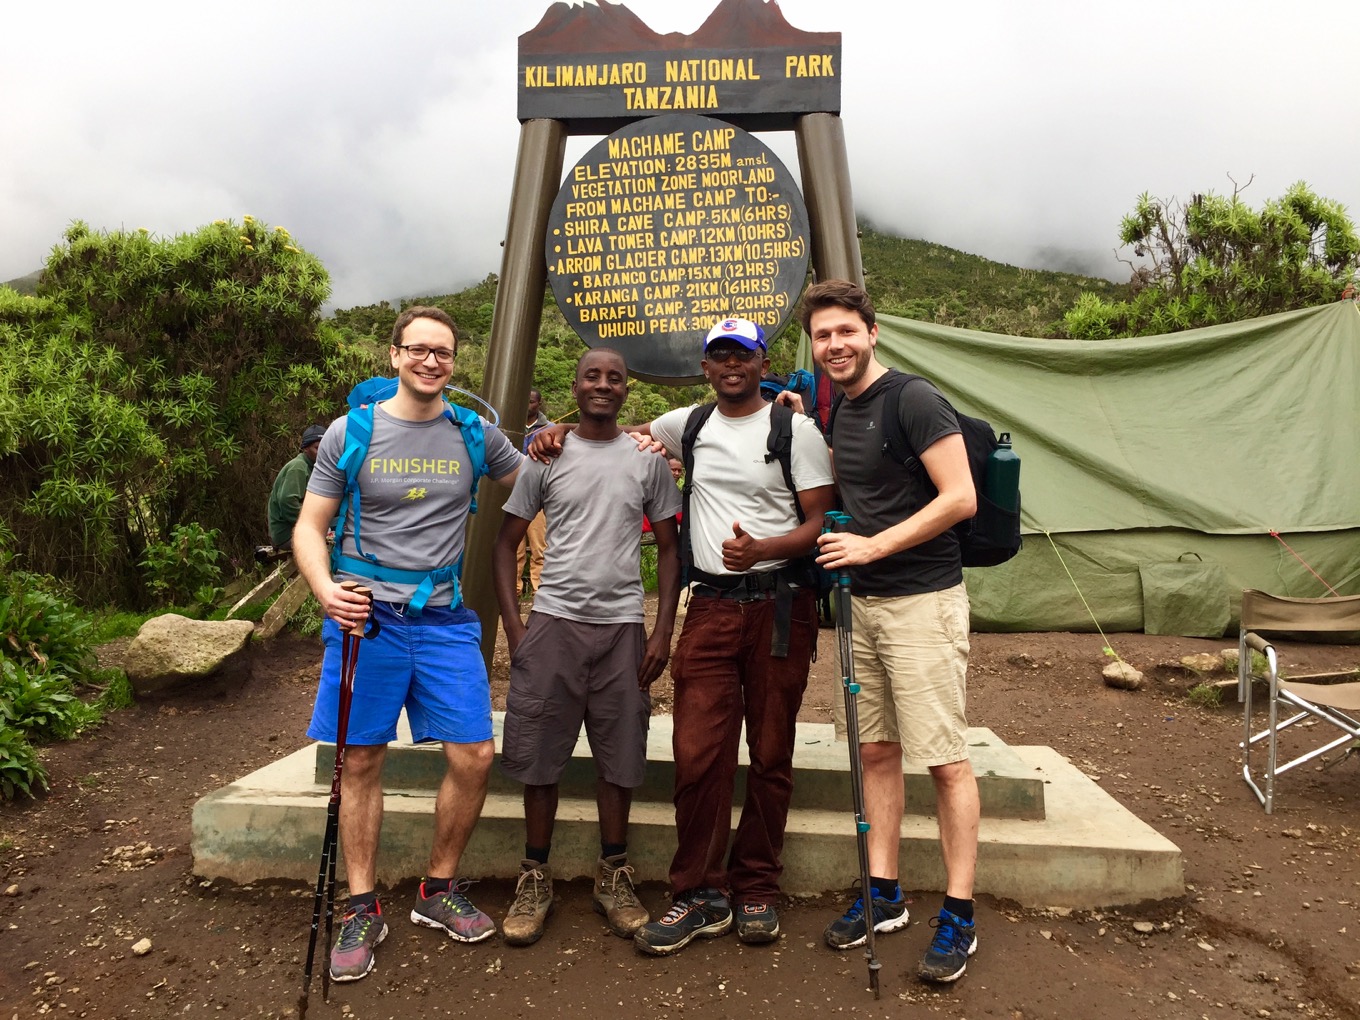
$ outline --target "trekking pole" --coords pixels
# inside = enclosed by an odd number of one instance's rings
[[[861,903],[863,907],[866,927],[866,946],[865,957],[868,965],[869,985],[875,999],[879,999],[879,972],[881,965],[876,955],[874,918],[867,838],[870,827],[864,806],[863,775],[856,701],[860,688],[854,679],[852,613],[849,571],[845,569],[836,570],[835,603],[835,617],[840,671],[844,701],[861,883]],[[825,514],[823,533],[844,531],[852,518],[843,512],[832,511]]]
[[[322,980],[323,1000],[329,1002],[329,967],[333,926],[336,858],[343,764],[360,641],[365,637],[374,637],[378,632],[378,623],[372,616],[372,590],[353,582],[345,582],[342,587],[367,598],[369,602],[368,615],[363,622],[343,631],[335,757],[332,781],[314,899],[314,903],[302,991],[298,1001],[299,1020],[305,1020],[324,897],[326,954]]]

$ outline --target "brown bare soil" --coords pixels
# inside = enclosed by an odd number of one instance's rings
[[[1280,781],[1276,814],[1266,817],[1238,775],[1240,712],[1230,689],[1221,707],[1201,707],[1186,696],[1198,678],[1178,663],[1183,654],[1220,650],[1231,642],[1115,634],[1114,648],[1149,677],[1138,693],[1106,689],[1099,676],[1107,659],[1099,636],[1072,634],[975,634],[969,718],[1013,743],[1053,746],[1184,851],[1187,891],[1179,900],[1097,912],[1034,911],[988,896],[978,900],[979,952],[957,986],[923,987],[913,976],[939,896],[915,892],[912,925],[880,940],[882,998],[868,994],[862,952],[833,953],[821,944],[820,930],[845,905],[839,897],[784,902],[778,944],[747,948],[731,937],[696,943],[672,959],[647,959],[607,932],[590,909],[588,882],[559,883],[557,912],[536,946],[459,945],[404,920],[416,876],[386,894],[391,931],[373,976],[334,988],[328,1005],[314,982],[309,1017],[543,1017],[577,1015],[674,1018],[940,1015],[944,1017],[1055,1018],[1360,1017],[1360,762],[1353,758],[1325,771],[1306,768]],[[0,806],[0,1020],[35,1017],[295,1017],[313,894],[300,883],[239,887],[195,878],[189,848],[191,805],[207,792],[302,746],[319,664],[318,642],[286,635],[255,651],[252,679],[233,690],[177,695],[120,712],[92,736],[46,750],[53,790],[39,800]],[[825,631],[802,717],[825,721],[839,692],[833,632]],[[1357,665],[1360,648],[1285,645],[1284,661],[1297,672]],[[507,882],[486,881],[473,888],[473,898],[499,920],[513,893]],[[651,882],[641,892],[655,912],[665,908],[665,889]],[[504,657],[492,683],[503,708]],[[662,678],[657,708],[668,708],[669,679]],[[152,944],[145,956],[132,949],[143,938]]]

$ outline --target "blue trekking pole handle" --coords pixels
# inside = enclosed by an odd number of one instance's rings
[[[822,534],[846,531],[852,519],[850,515],[841,511],[828,511],[824,514]],[[848,569],[842,568],[834,572],[839,590],[838,595],[848,595],[850,584],[850,577]],[[847,676],[842,678],[850,694],[859,694],[860,686]],[[837,608],[838,616],[843,609],[848,610],[848,598],[838,598]]]

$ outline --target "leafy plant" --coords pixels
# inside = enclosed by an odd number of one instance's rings
[[[13,659],[0,660],[0,723],[25,733],[31,739],[68,739],[100,719],[99,709],[82,701],[73,691],[74,685],[69,677],[59,672],[29,670]]]
[[[0,574],[0,653],[44,670],[54,669],[77,674],[89,659],[92,649],[92,621],[89,615],[60,593],[53,580],[24,572]]]
[[[0,800],[11,800],[20,795],[31,796],[48,788],[48,774],[38,757],[37,752],[18,730],[7,726],[0,726]]]
[[[330,290],[326,270],[285,231],[246,217],[241,222],[219,221],[188,234],[163,239],[142,231],[95,232],[83,223],[72,224],[47,261],[35,298],[0,287],[0,513],[26,566],[70,580],[89,601],[139,607],[149,600],[137,567],[148,543],[168,541],[174,527],[193,521],[218,531],[227,562],[246,562],[264,524],[263,509],[276,470],[293,452],[303,426],[333,417],[349,387],[376,368],[373,345],[347,344],[319,312]],[[183,593],[190,601],[201,584]]]
[[[1130,296],[1122,300],[1085,292],[1063,319],[1073,338],[1096,340],[1167,333],[1256,317],[1337,300],[1354,281],[1360,262],[1360,237],[1341,204],[1314,194],[1304,182],[1297,182],[1279,199],[1267,201],[1258,212],[1242,201],[1237,185],[1230,196],[1197,193],[1188,202],[1160,199],[1144,193],[1120,225],[1120,244],[1132,248]]]
[[[175,602],[191,601],[203,607],[211,606],[221,592],[216,583],[221,577],[221,569],[218,564],[221,554],[216,544],[220,534],[216,529],[206,530],[196,523],[175,526],[168,542],[149,542],[141,562],[150,588],[162,601]]]

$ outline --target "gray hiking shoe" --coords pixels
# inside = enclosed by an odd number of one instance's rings
[[[412,922],[418,925],[442,930],[455,940],[469,943],[481,941],[495,934],[496,928],[493,920],[472,904],[464,893],[472,883],[468,880],[459,880],[446,892],[426,896],[424,881],[418,889],[415,905],[410,916]]]
[[[633,885],[633,869],[627,863],[626,854],[598,859],[593,894],[594,909],[605,917],[607,926],[614,934],[624,938],[632,938],[640,927],[649,922],[649,913],[640,903]]]
[[[517,946],[526,946],[535,942],[542,936],[547,918],[553,910],[553,894],[551,873],[547,864],[525,859],[521,863],[521,871],[518,879],[515,898],[501,927],[507,944]]]
[[[340,933],[330,953],[329,970],[331,980],[338,982],[357,981],[371,972],[375,966],[374,950],[387,937],[388,929],[381,912],[381,908],[376,902],[372,911],[361,907],[350,910],[343,915]]]

